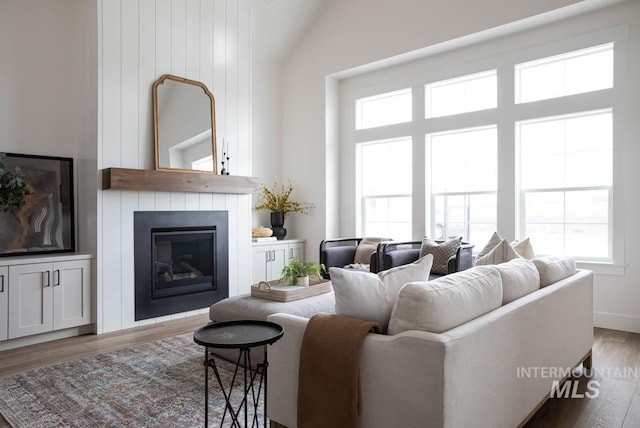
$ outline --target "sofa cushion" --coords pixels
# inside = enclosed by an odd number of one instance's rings
[[[250,294],[244,294],[230,297],[222,300],[211,305],[209,312],[209,316],[212,321],[216,322],[236,320],[266,320],[269,315],[276,313],[283,313],[308,318],[314,314],[320,312],[333,312],[335,309],[335,299],[333,291],[293,301],[285,302],[273,301],[251,296]]]
[[[378,243],[388,240],[387,238],[380,238],[365,237],[361,241],[357,247],[355,253],[353,263],[356,264],[364,264],[369,265],[371,256],[376,250]]]
[[[568,277],[576,273],[576,264],[573,258],[566,256],[544,256],[532,260],[539,273],[540,279],[540,288],[545,287],[553,283]]]
[[[399,291],[406,283],[414,281],[424,281],[428,279],[433,259],[433,255],[427,255],[413,263],[393,268],[376,274],[369,272],[357,271],[339,268],[330,267],[330,274],[335,294],[335,313],[355,317],[367,321],[377,321],[385,332],[387,328],[391,312]]]
[[[476,257],[475,265],[495,265],[506,262],[515,258],[520,257],[506,240],[502,239],[496,247],[495,247],[486,254],[485,255]]]
[[[502,285],[500,273],[494,267],[486,266],[480,266],[445,276],[429,282],[414,282],[406,284],[400,291],[390,317],[388,333],[395,334],[408,330],[419,330],[437,333],[443,332],[472,320],[501,306],[502,302]]]
[[[462,242],[462,237],[457,237],[441,243],[438,243],[428,238],[424,238],[421,243],[420,256],[421,258],[427,254],[433,254],[433,260],[432,273],[440,275],[448,275],[448,260],[455,255]]]
[[[506,263],[498,264],[494,266],[500,274],[502,282],[503,292],[503,298],[502,303],[503,305],[522,297],[540,288],[540,277],[537,269],[532,261],[522,258],[515,258]]]

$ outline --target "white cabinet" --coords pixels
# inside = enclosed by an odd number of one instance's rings
[[[283,268],[292,257],[296,257],[304,262],[304,240],[280,240],[282,241],[254,242],[252,246],[252,285],[261,281],[267,281],[279,279]]]
[[[0,266],[0,341],[8,339],[8,309],[9,305],[8,296],[8,267],[4,266]]]
[[[256,283],[260,281],[268,281],[279,278],[281,271],[285,264],[285,254],[288,252],[286,246],[255,246],[252,250],[252,283]]]
[[[49,259],[36,263],[21,262],[12,264],[3,268],[8,269],[8,280],[5,279],[5,287],[8,292],[8,333],[8,339],[10,339],[90,324],[92,320],[91,307],[91,260],[88,256],[84,258],[72,257],[68,260],[60,259]]]

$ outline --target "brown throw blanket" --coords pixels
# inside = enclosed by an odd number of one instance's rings
[[[380,332],[380,325],[375,322],[366,322],[355,318],[334,314],[318,313],[311,317],[305,329],[300,354],[298,386],[298,428],[347,428],[356,427],[360,406],[359,399],[360,387],[359,380],[360,370],[359,365],[361,344],[369,331]]]

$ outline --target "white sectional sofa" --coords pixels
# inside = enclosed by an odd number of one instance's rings
[[[391,315],[388,335],[369,333],[365,339],[360,353],[361,409],[358,426],[367,428],[410,427],[512,427],[524,424],[549,396],[553,383],[568,369],[583,364],[590,367],[593,336],[593,275],[591,271],[577,270],[564,260],[533,261],[538,269],[537,284],[531,291],[531,277],[518,271],[518,267],[501,271],[496,267],[475,267],[464,272],[443,277],[444,283],[411,283],[401,289]],[[307,319],[289,314],[273,314],[268,319],[284,326],[285,335],[269,349],[268,416],[274,424],[293,428],[297,427],[297,398],[299,354]],[[415,308],[421,305],[427,311],[419,314]]]

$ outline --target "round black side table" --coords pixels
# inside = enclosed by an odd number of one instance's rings
[[[283,336],[283,327],[272,322],[251,320],[236,320],[209,324],[195,331],[193,336],[194,342],[205,347],[205,427],[208,427],[209,381],[209,367],[212,368],[225,399],[225,410],[220,424],[222,428],[228,410],[232,419],[232,426],[241,426],[238,420],[240,413],[244,407],[244,427],[248,427],[248,412],[249,398],[251,397],[254,411],[251,426],[259,426],[258,413],[259,398],[264,382],[264,398],[263,427],[267,427],[267,370],[268,366],[267,351],[267,345],[272,344]],[[238,349],[239,353],[231,383],[227,392],[224,386],[214,359],[210,352],[210,348],[217,348]],[[235,411],[231,401],[231,395],[238,371],[243,365],[243,399]],[[257,364],[255,371],[252,367],[250,352],[251,347],[263,346],[263,362]],[[255,391],[255,382],[258,378],[257,395]]]

